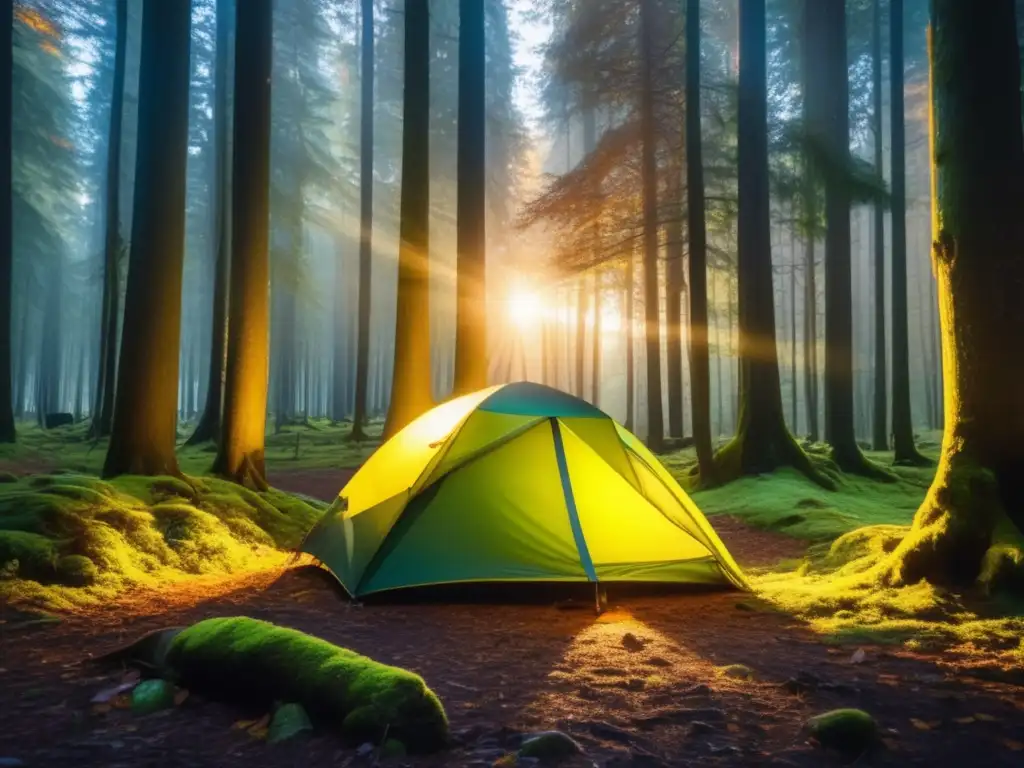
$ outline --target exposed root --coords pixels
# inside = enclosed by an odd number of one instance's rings
[[[830,453],[830,458],[841,471],[881,482],[894,483],[899,479],[896,475],[878,464],[870,460],[856,446],[851,449],[841,449],[833,447]]]
[[[978,580],[984,559],[992,543],[995,526],[1003,511],[994,474],[959,453],[944,458],[935,481],[916,515],[911,530],[887,562],[883,582],[893,586],[910,585],[922,580],[941,585],[970,586]]]
[[[811,459],[791,434],[783,430],[767,448],[759,446],[755,452],[747,445],[748,435],[746,430],[740,430],[735,437],[714,455],[714,479],[718,485],[724,485],[745,475],[760,474],[773,471],[783,466],[791,466],[806,476],[809,480],[828,490],[837,490],[837,483],[814,464]]]

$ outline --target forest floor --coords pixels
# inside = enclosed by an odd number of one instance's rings
[[[1024,691],[1019,678],[984,679],[971,656],[950,650],[924,651],[893,645],[832,644],[799,620],[732,591],[611,599],[609,610],[598,618],[589,610],[566,610],[550,605],[350,605],[321,570],[303,566],[226,576],[199,577],[163,590],[137,590],[101,608],[72,612],[56,624],[0,624],[0,757],[17,758],[27,765],[188,766],[372,765],[375,755],[359,757],[328,734],[271,746],[249,734],[232,708],[191,695],[174,709],[143,717],[115,707],[91,705],[90,697],[121,679],[89,665],[88,660],[152,630],[218,616],[245,615],[293,627],[422,675],[443,700],[458,744],[433,758],[402,758],[400,765],[488,766],[516,747],[524,734],[558,728],[577,739],[585,753],[566,765],[637,766],[731,765],[747,766],[952,765],[1019,766],[1024,760]],[[809,741],[803,725],[815,713],[852,706],[873,714],[882,729],[882,747],[858,758],[823,751]],[[735,514],[718,514],[711,521],[742,566],[755,571],[801,557],[809,540],[750,526]],[[271,473],[279,488],[331,500],[352,470],[285,467]]]

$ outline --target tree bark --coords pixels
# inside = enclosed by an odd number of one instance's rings
[[[934,262],[938,279],[945,372],[944,408],[946,425],[939,466],[930,491],[916,515],[911,532],[893,554],[890,582],[909,585],[923,578],[937,583],[968,584],[976,580],[996,527],[1008,514],[1019,531],[1024,530],[1024,493],[1020,481],[1024,468],[1024,403],[1020,396],[1020,383],[1024,378],[1024,359],[1018,347],[1024,335],[1024,218],[1024,134],[1021,123],[1020,69],[1013,0],[991,0],[980,6],[953,0],[933,0],[934,125],[936,129],[933,162],[938,173]]]
[[[644,290],[644,328],[647,380],[647,445],[654,451],[660,450],[664,443],[664,429],[661,374],[660,290],[658,272],[658,215],[655,116],[654,112],[653,31],[651,27],[654,22],[652,0],[640,0],[640,12],[642,76],[640,99],[640,110],[642,145],[642,167],[644,247],[643,258]]]
[[[384,440],[390,437],[433,406],[430,381],[429,262],[429,105],[430,24],[428,0],[407,0],[405,15],[405,45],[402,177],[396,330],[391,398],[383,434]],[[481,358],[466,359],[466,355],[478,352],[475,343],[464,341],[462,385],[475,389],[481,388],[476,368]],[[474,302],[480,301],[480,296],[473,296]],[[471,359],[474,365],[464,368]]]
[[[113,426],[103,476],[179,474],[175,451],[182,278],[185,226],[185,198],[189,111],[191,3],[187,0],[145,0],[141,57],[137,165],[133,210],[132,245]]]
[[[926,465],[929,460],[918,451],[914,441],[911,404],[907,259],[906,163],[904,60],[904,0],[890,0],[890,62],[892,197],[891,207],[892,223],[891,287],[892,295],[892,435],[895,465]]]
[[[333,304],[333,328],[332,346],[333,356],[331,372],[330,401],[329,411],[332,422],[339,423],[348,416],[348,400],[349,352],[347,320],[349,306],[345,298],[347,294],[348,276],[345,262],[346,240],[340,233],[334,236],[334,280],[335,300]]]
[[[739,413],[736,437],[716,455],[718,478],[730,480],[742,475],[769,472],[783,465],[792,465],[826,487],[831,483],[813,468],[810,461],[787,430],[783,411],[776,339],[771,252],[768,163],[766,12],[764,0],[739,0],[740,53],[738,119],[738,212],[739,359],[740,363]]]
[[[101,313],[100,342],[90,437],[95,439],[109,436],[112,426],[116,376],[120,294],[120,278],[119,273],[123,244],[120,232],[121,161],[127,43],[128,13],[127,0],[117,0],[115,8],[115,53],[110,121],[108,128],[105,203],[104,271]]]
[[[459,57],[457,183],[457,303],[455,373],[454,394],[460,395],[487,387],[487,354],[485,202],[486,176],[485,21],[484,2],[480,0],[459,0]]]
[[[686,0],[686,98],[687,230],[688,234],[690,309],[689,319],[692,428],[701,482],[705,485],[714,483],[714,465],[711,439],[710,364],[708,317],[706,224],[701,114],[700,0]]]
[[[889,449],[887,386],[887,360],[886,347],[884,206],[879,200],[875,205],[873,215],[874,259],[874,394],[872,427],[873,449],[879,451]],[[872,67],[874,158],[876,171],[881,179],[884,173],[883,164],[882,85],[881,0],[873,0],[872,35]],[[891,97],[890,120],[894,117],[897,94],[894,90]],[[895,68],[895,57],[890,53],[890,66]]]
[[[229,141],[230,122],[228,92],[228,83],[232,65],[229,53],[231,30],[231,0],[216,0],[216,50],[214,96],[214,131],[215,135],[213,200],[214,212],[214,232],[216,245],[211,323],[210,363],[204,409],[196,428],[186,445],[194,445],[218,438],[221,432],[226,364],[226,347],[230,274],[231,225],[230,215],[231,197]]]
[[[818,169],[824,176],[826,229],[825,238],[825,393],[826,439],[831,445],[833,459],[842,470],[883,479],[895,479],[863,456],[856,439],[854,398],[853,327],[850,192],[842,173],[849,164],[849,110],[846,17],[844,0],[818,0],[805,3],[805,48],[809,67],[819,73],[809,78],[807,95],[810,134],[829,158],[827,167]]]
[[[579,399],[584,399],[586,395],[585,387],[586,329],[586,295],[584,282],[585,274],[580,272],[576,277],[577,282],[576,289],[576,319],[575,328],[576,334],[574,349],[575,377],[575,394]]]
[[[623,326],[625,346],[626,406],[625,428],[633,432],[635,424],[635,273],[634,255],[632,249],[626,255],[625,274],[624,320]]]
[[[265,448],[269,346],[269,214],[273,0],[239,0],[236,5],[236,60],[234,87],[232,219],[234,223],[230,264],[230,296],[225,384],[221,436],[213,471],[240,483],[249,483],[261,490],[266,489]]]
[[[683,193],[681,180],[682,170],[673,164],[668,171],[670,178],[667,186],[670,204],[673,208],[672,219],[666,226],[666,358],[668,414],[668,435],[672,438],[682,438],[684,434],[684,408],[682,324],[683,256],[683,224],[681,210]]]
[[[0,443],[13,443],[16,439],[12,386],[12,321],[14,292],[13,287],[13,220],[12,150],[13,8],[13,2],[6,2],[0,17],[0,48],[3,58],[0,75],[0,172]]]
[[[600,390],[602,340],[601,291],[601,267],[595,267],[593,272],[592,293],[593,320],[592,331],[591,394],[592,405],[599,406]]]
[[[372,262],[374,131],[374,0],[361,0],[361,106],[360,129],[360,227],[358,317],[352,439],[357,441],[365,439],[365,430],[370,369],[370,347],[372,280]]]

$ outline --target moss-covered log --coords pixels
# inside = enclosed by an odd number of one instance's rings
[[[250,706],[269,707],[276,701],[301,703],[315,723],[337,730],[350,744],[379,743],[386,737],[400,740],[411,752],[427,752],[439,749],[447,743],[448,723],[440,701],[419,676],[402,669],[388,666],[298,631],[245,617],[207,619],[184,630],[175,636],[166,655],[166,664],[186,688]]]
[[[938,583],[971,583],[978,577],[995,531],[1008,516],[1020,531],[1024,522],[1024,412],[1024,356],[1019,351],[1024,332],[1024,188],[1024,137],[1020,117],[1020,73],[1013,0],[990,0],[981,6],[954,0],[935,0],[933,21],[934,127],[933,173],[937,173],[934,260],[940,303],[945,390],[944,405],[946,428],[938,471],[928,496],[916,516],[911,533],[893,555],[887,580],[898,585],[925,579]]]

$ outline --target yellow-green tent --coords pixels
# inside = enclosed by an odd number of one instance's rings
[[[301,549],[319,559],[353,597],[408,587],[468,582],[644,582],[745,585],[744,576],[706,520],[678,484],[639,439],[591,404],[554,389],[531,382],[497,386],[454,399],[429,411],[379,447],[342,490],[336,502],[307,537]]]

